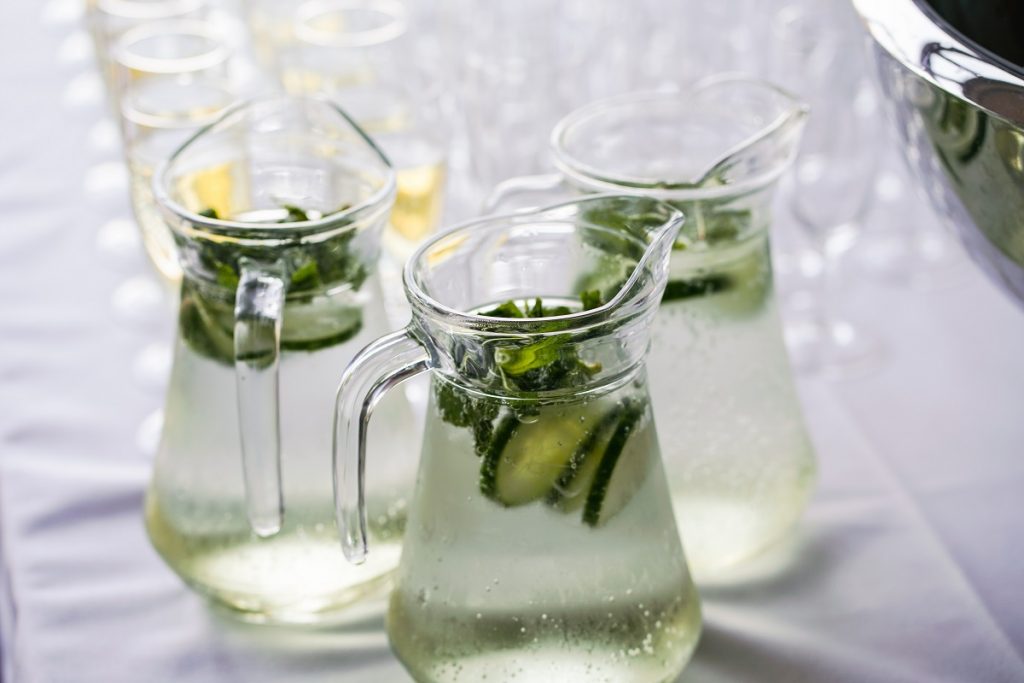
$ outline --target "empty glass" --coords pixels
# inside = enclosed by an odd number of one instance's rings
[[[365,491],[371,515],[368,532],[381,550],[361,568],[347,565],[337,546],[329,457],[333,399],[339,373],[359,348],[388,330],[375,273],[380,236],[394,197],[394,174],[383,154],[341,110],[323,100],[287,99],[258,100],[234,109],[194,137],[157,171],[154,188],[159,206],[172,229],[184,272],[173,366],[165,407],[165,421],[146,507],[147,528],[155,548],[186,582],[212,599],[256,621],[311,622],[332,618],[340,609],[385,588],[398,559],[414,451],[411,410],[400,394],[384,400],[371,442],[384,463]]]
[[[421,239],[435,230],[440,214],[445,175],[446,133],[440,119],[437,85],[417,69],[411,53],[414,44],[406,33],[408,20],[406,6],[391,0],[313,0],[297,5],[290,16],[292,40],[275,51],[280,80],[287,93],[325,95],[335,100],[374,136],[396,168],[398,193],[388,242],[408,256]]]
[[[793,173],[789,176],[788,199],[793,214],[821,262],[819,298],[811,320],[792,319],[788,333],[796,367],[834,377],[865,373],[875,368],[880,358],[880,346],[874,335],[842,316],[839,294],[855,282],[841,279],[840,270],[847,254],[862,234],[862,223],[873,199],[881,148],[877,142],[878,114],[874,92],[866,72],[864,56],[852,9],[842,0],[791,0],[776,14],[773,23],[775,69],[790,87],[810,104],[811,114]]]
[[[433,238],[406,265],[405,288],[414,315],[407,329],[379,339],[361,352],[347,369],[338,393],[336,457],[338,519],[347,556],[355,562],[372,561],[377,548],[368,546],[363,474],[381,466],[375,448],[365,446],[365,430],[377,401],[395,383],[429,370],[433,380],[417,486],[410,508],[400,569],[390,601],[387,629],[395,653],[417,681],[612,680],[621,683],[658,683],[675,679],[691,655],[699,635],[700,612],[676,529],[661,463],[644,367],[651,323],[665,285],[669,252],[682,218],[668,205],[642,198],[602,197],[574,201],[537,212],[479,220]],[[604,224],[608,215],[630,216],[628,230]],[[624,278],[592,285],[604,272]]]

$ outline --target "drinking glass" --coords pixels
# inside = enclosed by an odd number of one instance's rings
[[[112,94],[116,92],[116,74],[111,53],[113,46],[122,35],[133,28],[148,23],[176,19],[202,19],[209,15],[210,9],[210,0],[91,0],[87,15],[89,30],[94,43],[98,64],[112,102],[116,101]]]
[[[177,282],[181,275],[170,231],[156,207],[152,187],[154,168],[199,129],[217,119],[237,98],[229,70],[230,50],[218,33],[202,22],[172,21],[147,24],[125,33],[114,48],[115,68],[124,151],[129,171],[132,207],[147,255],[160,274],[170,282]]]
[[[871,204],[879,156],[874,90],[868,80],[858,34],[851,30],[852,12],[841,0],[798,0],[786,4],[773,19],[776,73],[810,105],[811,113],[794,169],[786,184],[790,211],[820,259],[819,296],[809,319],[787,321],[787,339],[796,368],[835,377],[864,373],[874,369],[880,358],[880,346],[873,335],[841,316],[840,293],[848,289],[852,281],[841,279],[841,267],[861,233],[862,222]]]
[[[282,87],[292,94],[324,94],[341,105],[379,144],[396,170],[397,194],[389,225],[384,234],[381,273],[390,317],[398,323],[408,317],[408,308],[401,294],[400,272],[406,260],[425,237],[434,233],[440,220],[446,179],[448,129],[442,113],[442,88],[412,57],[417,45],[408,31],[410,19],[405,5],[391,0],[311,0],[296,5],[290,16],[290,41],[277,47],[275,61]]]
[[[547,163],[546,134],[564,113],[600,94],[614,94],[630,88],[635,72],[632,56],[639,47],[643,32],[639,15],[626,3],[588,2],[550,2],[546,0],[525,0],[518,2],[479,3],[474,0],[451,0],[445,38],[452,47],[449,57],[457,84],[456,93],[464,119],[464,135],[469,154],[468,172],[478,187],[469,189],[480,198],[498,182],[513,176],[539,172]]]

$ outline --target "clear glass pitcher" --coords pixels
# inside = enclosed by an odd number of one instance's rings
[[[182,146],[156,174],[155,197],[174,235],[184,273],[173,367],[166,401],[164,426],[146,506],[147,529],[154,545],[170,566],[197,590],[254,620],[292,622],[322,621],[353,601],[384,589],[399,559],[405,496],[412,490],[415,456],[411,410],[400,394],[386,401],[373,440],[386,465],[366,493],[373,520],[368,531],[381,549],[372,562],[353,568],[338,551],[329,453],[334,397],[340,373],[358,350],[388,330],[374,273],[380,239],[395,193],[395,178],[387,159],[340,109],[316,99],[270,99],[237,107]]]
[[[793,159],[807,113],[805,105],[765,82],[736,77],[717,77],[682,92],[659,92],[627,95],[586,106],[563,118],[551,135],[556,175],[511,179],[498,187],[487,204],[491,207],[550,201],[553,195],[615,191],[661,199],[680,209],[688,218],[672,250],[669,280],[654,326],[648,366],[661,443],[678,522],[692,570],[698,582],[719,578],[721,573],[781,538],[800,516],[814,482],[815,460],[795,389],[772,288],[769,236],[772,197],[778,179]],[[608,215],[607,225],[614,225],[629,217]]]
[[[382,338],[363,351],[346,370],[338,395],[335,462],[339,523],[347,556],[355,562],[372,561],[376,548],[367,553],[368,516],[363,473],[380,466],[371,444],[370,467],[365,467],[365,432],[374,404],[394,383],[431,370],[432,386],[416,490],[410,505],[402,558],[388,613],[388,631],[394,651],[418,681],[597,680],[652,683],[674,679],[691,655],[700,631],[700,611],[676,528],[660,457],[644,367],[651,323],[665,285],[669,251],[683,217],[668,205],[644,198],[594,197],[530,213],[479,220],[438,236],[420,248],[405,267],[405,290],[414,315],[407,329]],[[626,231],[601,223],[607,214],[630,216]],[[613,270],[623,276],[618,281],[592,285],[594,277]]]

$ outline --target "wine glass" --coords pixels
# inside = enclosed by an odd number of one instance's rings
[[[785,5],[774,18],[776,73],[812,107],[799,154],[785,186],[790,211],[817,260],[818,296],[808,315],[788,318],[786,332],[794,364],[798,370],[817,372],[829,377],[847,377],[872,371],[881,358],[881,346],[874,336],[842,315],[842,293],[850,289],[853,281],[841,277],[847,254],[861,236],[863,220],[872,203],[879,152],[877,141],[877,101],[867,76],[858,34],[852,29],[853,13],[841,0],[799,0]]]
[[[123,282],[115,292],[115,309],[129,321],[159,324],[170,321],[181,276],[173,238],[159,211],[151,184],[156,167],[199,129],[220,117],[238,99],[230,66],[232,51],[219,33],[206,22],[188,20],[145,23],[125,33],[114,46],[112,57],[124,154],[128,170],[131,205],[136,229],[149,261],[157,275],[137,275]],[[137,380],[144,386],[162,389],[170,370],[171,351],[165,339],[146,345],[135,357],[132,367]],[[146,424],[153,426],[161,418],[151,415]]]
[[[172,21],[147,24],[127,32],[115,47],[114,54],[121,129],[125,155],[129,171],[132,207],[147,255],[160,275],[169,283],[179,282],[181,275],[170,231],[161,218],[155,202],[151,185],[154,169],[194,133],[220,116],[237,100],[230,78],[229,67],[230,50],[219,34],[205,23],[192,21]]]
[[[113,47],[121,36],[135,27],[149,23],[177,19],[205,19],[210,13],[210,0],[87,0],[87,24],[92,38],[101,75],[107,87],[111,102],[116,110],[116,69],[112,56]]]

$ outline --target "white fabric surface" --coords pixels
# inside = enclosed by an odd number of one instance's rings
[[[165,567],[148,545],[141,523],[141,500],[149,465],[142,421],[160,405],[159,383],[140,373],[139,354],[149,345],[169,340],[168,321],[143,326],[117,318],[111,299],[125,275],[144,272],[141,260],[112,259],[96,248],[98,231],[107,220],[128,217],[127,192],[117,166],[116,140],[103,125],[104,107],[73,0],[9,3],[0,9],[4,134],[0,139],[0,564],[0,658],[4,683],[175,681],[181,683],[337,681],[387,683],[410,680],[388,651],[379,616],[347,630],[289,631],[240,625],[213,614]],[[794,543],[766,559],[744,582],[705,589],[705,632],[694,661],[680,680],[685,683],[748,681],[917,681],[998,683],[1024,680],[1024,379],[1024,315],[971,270],[956,287],[932,293],[866,283],[855,301],[861,320],[882,337],[890,354],[882,371],[866,379],[838,384],[807,380],[800,386],[821,462],[821,483]]]

